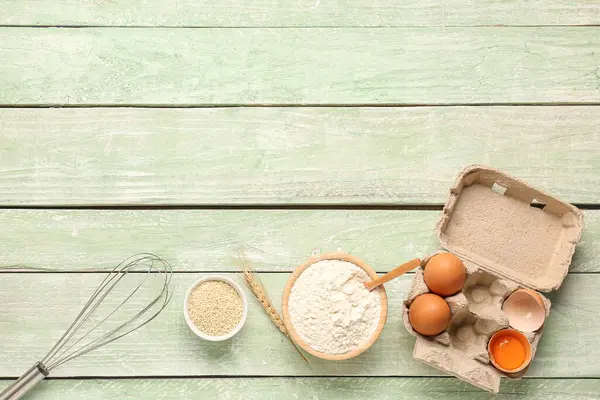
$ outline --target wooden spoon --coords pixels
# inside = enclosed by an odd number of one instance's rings
[[[421,259],[414,259],[407,262],[394,269],[388,273],[364,284],[367,290],[371,291],[372,290],[380,285],[398,277],[403,274],[414,269],[421,264]]]

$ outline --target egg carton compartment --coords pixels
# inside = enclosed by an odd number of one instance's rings
[[[476,269],[473,273],[469,275],[462,290],[468,302],[468,308],[470,312],[476,315],[491,319],[497,320],[500,325],[508,325],[508,322],[502,311],[502,304],[504,299],[511,293],[519,288],[518,284],[508,280],[500,278],[490,273],[480,269]],[[473,263],[463,260],[464,265]]]
[[[443,297],[449,306],[451,313],[451,318],[448,328],[443,332],[435,336],[424,336],[415,331],[410,324],[408,311],[413,300],[422,294],[431,293],[424,280],[424,270],[427,260],[416,271],[408,297],[403,306],[403,321],[407,331],[418,339],[414,349],[413,357],[486,390],[493,392],[499,391],[500,378],[518,379],[525,375],[530,364],[525,369],[514,374],[507,374],[495,368],[491,363],[487,348],[490,338],[498,331],[508,328],[512,328],[502,310],[502,304],[509,295],[523,286],[491,273],[460,257],[467,272],[465,283],[460,292],[451,296]],[[543,327],[535,332],[522,332],[531,344],[533,360],[537,346],[543,331]],[[550,301],[540,294],[544,302],[547,316],[550,308]]]
[[[448,329],[451,345],[456,350],[461,352],[471,358],[477,360],[483,360],[484,363],[489,361],[486,350],[487,336],[480,333],[476,327],[479,318],[470,313],[464,313],[452,320]]]

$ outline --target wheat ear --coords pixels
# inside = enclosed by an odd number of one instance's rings
[[[242,259],[240,267],[244,277],[245,282],[261,305],[270,319],[277,327],[288,339],[302,358],[308,365],[308,361],[297,346],[290,337],[283,321],[281,317],[271,302],[265,289],[257,275],[253,271],[249,264]]]

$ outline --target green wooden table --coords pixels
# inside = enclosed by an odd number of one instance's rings
[[[239,278],[231,258],[241,246],[246,249],[277,305],[289,272],[313,253],[342,249],[364,259],[380,272],[439,248],[433,229],[454,176],[467,164],[482,163],[506,171],[585,210],[586,228],[569,274],[559,292],[551,294],[553,310],[532,368],[524,380],[504,382],[498,399],[600,399],[600,37],[600,1],[349,0],[159,1],[0,0],[0,265],[44,268],[36,272],[7,269],[0,270],[0,390],[23,372],[55,342],[102,276],[101,270],[138,251],[152,251],[170,260],[175,268],[173,302],[151,326],[60,368],[31,395],[31,399],[452,399],[479,399],[493,396],[410,359],[414,340],[401,325],[400,307],[413,277],[407,275],[388,285],[390,316],[381,338],[371,350],[352,361],[328,362],[312,358],[308,367],[253,301],[245,329],[230,342],[218,344],[199,341],[186,327],[181,310],[185,290],[202,275],[217,272]]]

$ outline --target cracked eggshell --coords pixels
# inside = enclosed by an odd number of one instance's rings
[[[529,289],[519,289],[512,293],[505,301],[502,309],[509,322],[510,326],[524,332],[532,332],[536,331],[544,324],[546,313],[544,302],[538,293]]]
[[[523,370],[529,366],[533,357],[533,353],[531,344],[527,337],[520,331],[513,329],[504,329],[495,333],[491,338],[488,344],[488,352],[491,363],[499,370],[508,374],[515,374]],[[525,352],[523,361],[519,367],[512,369],[507,369],[501,366],[495,359],[493,349],[496,343],[507,336],[518,340],[521,344]]]

